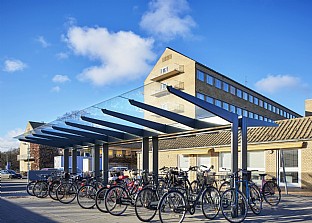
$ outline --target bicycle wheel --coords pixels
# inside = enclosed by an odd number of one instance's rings
[[[158,207],[159,211],[159,216],[160,220],[162,223],[169,222],[181,222],[184,220],[186,212],[186,203],[184,195],[181,192],[177,191],[171,191],[165,194],[164,194],[160,202]]]
[[[33,193],[36,197],[40,198],[44,198],[47,197],[48,193],[48,183],[44,181],[39,181],[37,182],[36,182],[33,188]]]
[[[248,205],[245,197],[241,191],[233,189],[228,189],[223,194],[222,193],[220,205],[221,203],[221,210],[224,217],[230,222],[242,222],[246,218]]]
[[[105,195],[108,190],[108,188],[106,187],[101,188],[96,194],[96,197],[95,202],[97,209],[102,212],[107,213],[107,211],[105,205],[104,198],[105,200]]]
[[[224,192],[229,189],[231,188],[230,182],[226,181],[225,181],[220,185],[219,189],[219,192],[222,197],[223,192]]]
[[[126,191],[123,187],[119,186],[113,186],[115,187],[111,187],[106,193],[105,198],[105,206],[107,211],[112,215],[118,216],[122,214],[126,211],[128,205],[130,204],[128,196]]]
[[[249,185],[249,202],[248,200],[249,206],[254,214],[259,215],[261,215],[260,214],[262,210],[262,200],[260,192],[257,186],[253,184],[251,185]]]
[[[36,182],[37,181],[32,181],[27,184],[26,189],[27,193],[31,196],[35,196],[33,193],[33,188]]]
[[[80,206],[85,209],[90,209],[94,207],[95,205],[96,191],[95,187],[94,187],[90,185],[86,185],[81,187],[80,187],[77,193],[77,201]]]
[[[135,201],[135,212],[138,219],[144,222],[148,222],[152,220],[156,214],[159,200],[155,190],[154,190],[150,188],[143,188],[138,194]]]
[[[77,194],[77,189],[75,185],[72,183],[66,182],[61,184],[60,184],[56,191],[56,196],[59,201],[64,204],[68,204],[70,203],[76,198]]]
[[[209,219],[213,219],[218,215],[220,208],[220,195],[218,191],[215,187],[210,186],[206,188],[202,195],[202,211],[205,217]]]
[[[48,195],[49,193],[50,198],[54,200],[58,200],[56,196],[56,192],[57,188],[60,184],[60,181],[56,181],[52,182],[49,186]]]
[[[277,206],[279,203],[281,199],[281,190],[279,186],[277,185],[275,181],[267,181],[263,186],[262,190],[262,194],[265,201],[272,206]]]

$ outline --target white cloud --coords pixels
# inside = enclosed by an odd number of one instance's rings
[[[28,65],[19,60],[14,59],[8,60],[10,59],[6,60],[5,59],[4,65],[4,69],[2,70],[6,72],[10,72],[23,71],[27,66]]]
[[[80,81],[90,81],[95,85],[101,85],[110,84],[116,82],[123,82],[129,80],[134,80],[142,76],[146,76],[151,68],[149,62],[153,61],[156,55],[152,51],[154,40],[149,38],[143,38],[130,31],[109,32],[106,28],[97,27],[97,28],[80,27],[74,26],[69,29],[66,38],[69,47],[78,55],[84,56],[99,63],[99,65],[86,68],[77,76]]]
[[[255,84],[256,88],[261,91],[270,93],[274,93],[284,89],[288,89],[299,88],[306,86],[305,85],[300,79],[300,78],[294,76],[288,75],[268,75],[267,77],[262,79]]]
[[[61,88],[58,86],[56,86],[51,89],[52,92],[56,92],[56,93],[60,92]]]
[[[186,14],[190,9],[187,0],[155,0],[150,2],[149,6],[149,10],[143,15],[140,24],[140,26],[144,29],[150,34],[165,40],[170,40],[178,36],[185,37],[192,36],[191,29],[197,25],[191,16]]]
[[[12,130],[6,133],[4,136],[0,137],[0,151],[4,152],[14,148],[18,148],[20,143],[18,140],[13,138],[14,137],[19,135],[25,132],[23,131],[25,130],[20,129],[22,128],[18,128],[13,130]]]
[[[70,80],[67,75],[55,75],[52,79],[53,82],[58,83],[64,83],[68,81],[70,81]]]
[[[43,36],[38,36],[36,39],[36,41],[40,43],[43,48],[46,48],[50,46],[50,45],[45,39]]]
[[[57,54],[56,55],[57,59],[61,60],[66,59],[70,56],[66,53],[62,52],[61,52]]]

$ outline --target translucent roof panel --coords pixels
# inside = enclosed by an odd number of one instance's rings
[[[154,82],[135,89],[113,98],[104,101],[79,111],[69,113],[53,121],[21,135],[16,138],[21,138],[32,133],[38,133],[42,129],[51,129],[52,126],[59,126],[76,129],[76,128],[65,124],[65,121],[73,122],[93,127],[117,131],[123,131],[83,120],[82,117],[87,117],[108,122],[133,127],[152,132],[156,134],[165,134],[162,132],[158,131],[118,118],[103,113],[101,109],[105,109],[139,118],[187,130],[192,130],[193,128],[173,120],[166,118],[161,115],[157,114],[151,112],[132,105],[129,103],[129,99],[139,102],[177,114],[187,117],[191,119],[214,124],[211,126],[225,125],[229,124],[228,122],[207,111],[168,92],[165,83]]]

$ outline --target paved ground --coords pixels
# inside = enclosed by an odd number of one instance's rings
[[[81,208],[76,201],[71,204],[65,205],[57,201],[54,201],[49,198],[41,199],[25,195],[25,189],[21,188],[22,183],[14,182],[2,182],[0,205],[0,223],[20,223],[27,222],[35,223],[74,222],[78,222],[99,223],[97,222],[122,223],[139,222],[135,215],[133,208],[129,207],[123,216],[116,217],[106,213],[102,213],[95,209],[86,210]],[[277,208],[272,208],[265,204],[263,211],[259,217],[249,212],[245,222],[312,222],[312,197],[303,195],[283,195],[281,203]],[[211,222],[213,221],[203,218],[201,212],[197,211],[198,212],[194,215],[187,214],[184,222]],[[220,215],[212,222],[228,222]],[[157,214],[155,218],[152,222],[160,222]],[[9,183],[11,187],[8,186]]]

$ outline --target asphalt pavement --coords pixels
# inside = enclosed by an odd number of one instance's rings
[[[66,205],[48,198],[41,199],[27,195],[25,188],[26,186],[26,180],[18,180],[13,180],[7,181],[1,180],[1,187],[0,210],[0,223],[40,223],[71,222],[69,223],[77,222],[100,223],[104,222],[115,223],[125,223],[140,222],[135,215],[133,207],[128,207],[127,211],[121,216],[113,216],[108,213],[103,213],[96,209],[82,209],[78,204],[76,200],[72,203]],[[264,204],[260,217],[249,212],[245,221],[246,222],[283,222],[287,223],[300,222],[312,222],[312,197],[310,196],[294,194],[287,195],[283,194],[281,202],[278,206],[273,208],[266,204]],[[194,215],[186,214],[184,222],[227,222],[220,212],[215,220],[209,220],[203,217],[201,210],[197,210]],[[152,222],[159,222],[159,218],[157,214]]]

